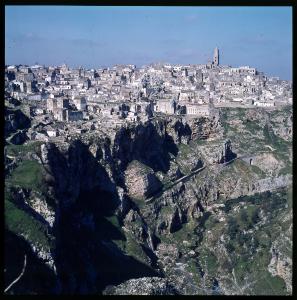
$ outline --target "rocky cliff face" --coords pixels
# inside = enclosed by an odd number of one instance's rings
[[[147,277],[149,278],[132,279],[126,282],[115,287],[111,287],[107,288],[104,292],[105,295],[178,295],[178,293],[172,284],[171,284],[165,279],[157,277]]]
[[[177,149],[172,139],[168,134],[166,129],[167,127],[167,122],[163,120],[157,120],[153,123],[150,122],[144,125],[138,125],[120,129],[116,134],[112,148],[112,156],[118,166],[121,170],[125,170],[129,162],[136,160],[150,167],[155,171],[161,170],[163,171],[167,171],[170,158],[169,153],[176,154]]]
[[[116,193],[115,185],[111,180],[107,172],[90,153],[88,146],[78,140],[64,147],[65,145],[56,146],[55,144],[48,143],[41,145],[41,154],[40,159],[48,175],[47,179],[49,184],[53,184],[54,197],[59,201],[60,205],[65,206],[69,205],[74,202],[78,198],[80,193],[85,190],[88,191],[94,190],[98,188],[110,193]]]
[[[11,164],[13,159],[15,166],[7,170],[7,213],[9,215],[9,230],[24,238],[41,263],[47,263],[52,269],[55,280],[45,292],[70,294],[234,294],[240,284],[240,291],[255,294],[259,288],[254,281],[256,277],[273,275],[274,277],[266,279],[278,285],[278,291],[285,293],[290,291],[290,252],[283,250],[281,241],[276,241],[269,228],[279,233],[291,220],[279,219],[286,211],[290,211],[290,205],[283,191],[293,182],[288,172],[288,161],[283,150],[289,148],[288,141],[278,140],[276,144],[267,137],[267,132],[242,122],[258,140],[255,143],[260,146],[258,151],[255,145],[248,146],[248,159],[240,155],[241,146],[238,135],[226,134],[225,131],[233,127],[225,124],[223,116],[185,120],[182,118],[158,118],[143,124],[124,126],[112,136],[107,134],[83,136],[68,143],[42,143],[34,147],[25,145],[18,149],[27,152],[26,156],[20,152],[17,154],[15,148],[8,148],[5,159]],[[24,220],[39,223],[31,228],[37,228],[20,233],[14,214],[25,211]],[[23,172],[34,167],[42,179],[38,184],[22,177]],[[242,272],[242,265],[246,267],[246,258],[255,261],[255,269],[261,269],[261,274],[254,271]],[[281,262],[269,252],[273,244],[280,254]],[[262,254],[263,267],[256,268]],[[269,154],[260,152],[267,145]],[[45,240],[41,248],[36,240]],[[16,193],[10,185],[18,185]],[[270,122],[269,116],[265,115],[265,122]],[[251,120],[255,115],[244,115]],[[288,222],[278,226],[278,222]],[[287,288],[283,289],[283,279]],[[231,274],[229,279],[224,275]]]
[[[152,169],[144,165],[137,161],[132,161],[128,166],[125,172],[125,182],[129,196],[133,198],[140,199],[147,198],[154,194],[161,189],[162,185],[161,183],[155,175]]]
[[[9,137],[10,135],[14,134],[10,139],[11,143],[16,144],[21,144],[25,142],[28,138],[26,136],[24,129],[26,129],[30,128],[31,124],[31,120],[19,109],[13,109],[6,107],[5,108],[5,138]],[[16,131],[20,130],[20,132]]]

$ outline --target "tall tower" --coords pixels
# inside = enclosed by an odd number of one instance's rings
[[[213,64],[216,66],[220,65],[219,64],[219,51],[217,47],[214,49]]]

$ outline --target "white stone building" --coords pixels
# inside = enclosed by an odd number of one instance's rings
[[[190,104],[189,104],[186,104],[186,114],[191,115],[205,116],[209,116],[210,114],[210,112],[209,105]]]

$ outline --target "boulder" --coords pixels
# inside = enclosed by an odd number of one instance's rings
[[[128,166],[125,172],[125,181],[129,196],[139,199],[147,198],[151,196],[159,190],[161,189],[162,185],[156,176],[151,168],[143,164],[138,161],[132,161]]]

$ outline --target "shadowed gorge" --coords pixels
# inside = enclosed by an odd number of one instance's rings
[[[131,257],[126,256],[113,242],[113,240],[125,240],[124,236],[119,229],[109,222],[106,218],[114,215],[114,211],[120,205],[116,189],[105,170],[94,158],[86,146],[76,140],[70,147],[64,160],[64,176],[69,179],[65,186],[58,186],[56,193],[60,195],[61,203],[59,213],[59,220],[55,223],[54,230],[56,234],[56,247],[54,251],[55,263],[61,288],[61,293],[71,293],[87,294],[100,292],[106,285],[119,283],[132,278],[157,275],[154,270]],[[73,192],[72,185],[79,185],[74,195],[68,192],[69,202],[65,207],[63,200],[67,191]],[[55,157],[49,163],[50,170],[57,174],[63,169],[56,170]],[[109,251],[111,246],[114,251]]]
[[[7,156],[5,209],[8,245],[7,252],[15,242],[20,247],[7,255],[7,285],[21,268],[24,252],[28,254],[28,277],[23,276],[8,293],[19,294],[26,290],[30,293],[69,294],[115,294],[136,293],[139,286],[143,286],[143,292],[149,294],[237,294],[239,285],[243,293],[252,294],[268,293],[270,285],[274,285],[273,294],[286,294],[290,290],[291,246],[283,242],[291,239],[291,175],[288,171],[291,165],[290,151],[285,150],[291,145],[280,135],[288,132],[279,130],[278,136],[269,125],[251,129],[249,122],[244,127],[246,139],[250,138],[249,132],[257,133],[257,141],[246,143],[242,136],[232,134],[236,127],[228,125],[228,121],[244,117],[249,113],[235,109],[222,111],[221,116],[212,119],[196,118],[187,121],[179,117],[160,117],[143,124],[133,124],[120,128],[111,136],[93,134],[75,138],[67,142],[31,142],[20,145],[7,144],[5,152]],[[261,122],[269,124],[270,120],[276,113],[262,113],[254,116]],[[280,110],[277,115],[280,121],[287,112]],[[271,131],[275,138],[267,139],[267,130]],[[277,149],[264,151],[265,145]],[[231,274],[227,281],[225,274]],[[47,282],[40,283],[41,278]],[[37,272],[42,274],[38,279]]]
[[[117,132],[114,143],[113,154],[114,159],[119,161],[119,166],[121,170],[125,170],[129,162],[133,160],[137,160],[150,167],[156,172],[161,171],[165,173],[169,170],[170,165],[169,164],[171,159],[170,154],[176,156],[178,153],[178,149],[171,136],[169,136],[166,130],[167,123],[162,120],[159,122],[152,123],[150,122],[145,125],[138,125],[132,128],[123,128]]]
[[[53,271],[44,264],[42,260],[38,258],[31,248],[29,244],[13,233],[6,229],[5,232],[5,249],[4,253],[5,261],[4,272],[5,276],[5,280],[4,284],[6,288],[20,274],[24,263],[24,257],[26,254],[27,260],[26,268],[23,276],[20,281],[13,286],[13,294],[26,294],[29,288],[32,294],[45,294],[49,291],[55,294],[57,291],[57,280]]]

